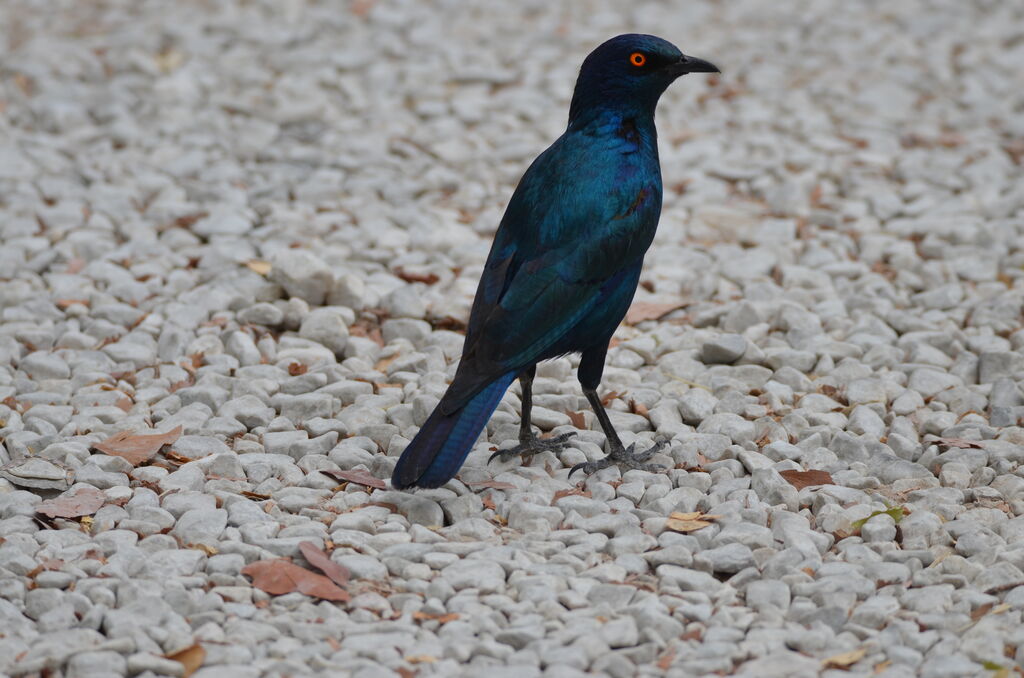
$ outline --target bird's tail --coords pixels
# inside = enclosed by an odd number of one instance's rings
[[[515,372],[510,372],[491,383],[474,396],[460,409],[448,414],[443,414],[440,406],[436,408],[401,455],[392,475],[392,486],[397,489],[412,487],[437,488],[452,478],[459,469],[508,387],[515,378]]]

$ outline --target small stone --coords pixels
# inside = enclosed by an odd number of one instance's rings
[[[312,311],[302,320],[299,335],[304,338],[319,343],[333,351],[335,355],[341,357],[347,344],[348,336],[348,331],[342,315],[332,308],[320,308]]]
[[[281,285],[289,296],[300,298],[312,305],[322,305],[334,281],[333,274],[321,259],[309,251],[297,249],[286,249],[273,256],[271,260],[272,267],[268,276],[270,280]]]
[[[14,461],[0,467],[0,476],[13,484],[18,486],[38,489],[67,490],[71,485],[72,471],[53,461],[36,457],[30,458]]]
[[[691,388],[680,397],[678,405],[683,422],[693,426],[699,425],[705,419],[711,416],[718,401],[709,391],[701,388]]]
[[[747,348],[747,341],[741,334],[724,334],[702,344],[701,359],[705,364],[730,364],[742,357]]]
[[[186,544],[200,544],[211,545],[216,544],[227,525],[228,513],[225,509],[193,509],[186,512],[179,518],[172,531],[176,535]]]

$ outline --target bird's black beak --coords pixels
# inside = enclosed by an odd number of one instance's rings
[[[678,62],[670,64],[669,67],[676,77],[689,73],[720,73],[719,68],[710,62],[691,56],[683,55]]]

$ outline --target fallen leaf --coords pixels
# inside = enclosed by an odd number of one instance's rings
[[[873,512],[868,517],[855,521],[851,524],[854,529],[861,529],[865,523],[872,518],[881,515],[888,515],[893,518],[894,522],[898,524],[909,511],[900,506],[897,506]],[[938,563],[932,563],[933,566]]]
[[[601,397],[601,403],[604,407],[608,407],[611,402],[617,398],[618,398],[626,394],[623,392],[611,391]]]
[[[72,305],[80,304],[88,307],[90,305],[90,301],[86,299],[57,299],[54,304],[64,311]]]
[[[705,527],[712,525],[713,521],[721,517],[720,515],[708,515],[701,512],[694,512],[686,513],[674,512],[670,514],[665,526],[668,530],[685,533],[696,531]]]
[[[993,614],[1000,614],[1012,608],[1009,604],[1002,603],[997,606],[990,602],[982,605],[975,609],[971,614],[971,619],[976,622],[986,615]]]
[[[631,305],[626,314],[624,322],[628,325],[635,325],[641,322],[649,320],[657,320],[671,312],[682,308],[687,304],[679,303],[662,303],[636,302]]]
[[[208,557],[211,556],[216,555],[220,552],[214,547],[206,544],[199,543],[195,544],[189,544],[188,547],[195,550],[199,550],[205,553]]]
[[[432,273],[423,274],[406,271],[400,267],[395,270],[396,276],[406,282],[421,282],[431,286],[436,283],[441,279],[436,274]]]
[[[251,270],[263,276],[267,276],[270,272],[272,268],[271,262],[260,260],[250,260],[246,262],[246,266]]]
[[[801,471],[793,470],[780,471],[780,475],[798,490],[809,486],[824,485],[832,485],[834,482],[829,472],[818,470]]]
[[[835,655],[825,659],[822,663],[822,668],[826,669],[830,668],[847,669],[862,659],[866,655],[866,651],[863,647],[853,650]]]
[[[396,670],[400,677],[401,678],[415,678],[418,674],[418,670],[413,670],[403,667],[398,667]]]
[[[658,660],[656,666],[662,671],[667,671],[675,660],[676,654],[675,650],[670,648],[664,653],[661,656]]]
[[[441,625],[457,619],[461,616],[456,613],[438,614],[428,613],[420,611],[413,612],[413,619],[422,621],[425,620],[437,620]]]
[[[166,658],[179,662],[184,667],[182,675],[182,678],[187,678],[197,671],[202,665],[206,657],[206,652],[202,646],[197,643],[191,646],[171,654],[165,655]]]
[[[279,595],[295,592],[328,600],[346,602],[350,600],[349,594],[337,586],[327,577],[298,566],[286,559],[285,558],[257,561],[245,566],[240,573],[253,578],[253,586],[273,595]]]
[[[510,483],[502,481],[498,481],[491,479],[493,480],[475,481],[462,481],[468,486],[474,488],[483,488],[507,490],[508,489],[516,489],[516,486]]]
[[[496,510],[496,505],[490,495],[485,495],[482,499],[482,504],[485,509]]]
[[[183,366],[187,369],[190,366],[193,371],[199,369],[203,364],[204,359],[205,355],[202,351],[195,353],[188,356],[189,360],[189,365]]]
[[[555,505],[557,501],[566,496],[583,496],[589,498],[592,496],[590,491],[585,490],[579,487],[560,490],[555,493],[551,502],[551,505]]]
[[[378,489],[385,489],[386,485],[384,481],[371,475],[368,471],[360,470],[335,470],[330,469],[319,471],[322,473],[338,480],[342,480]]]
[[[431,655],[413,655],[411,656],[405,657],[405,661],[411,664],[428,663],[435,663],[437,660],[437,658]]]
[[[686,632],[680,636],[680,640],[694,640],[698,642],[702,641],[703,637],[703,633],[701,629],[695,628]]]
[[[984,449],[980,441],[970,440],[961,438],[949,437],[938,437],[931,441],[939,445],[947,447],[954,447],[962,449]]]
[[[587,428],[584,414],[581,412],[566,410],[565,414],[569,417],[572,424],[575,428],[583,430]]]
[[[299,543],[299,549],[304,558],[314,567],[321,571],[334,582],[340,586],[344,587],[348,585],[350,577],[350,573],[346,568],[332,560],[324,551],[319,548],[312,542],[307,541]]]
[[[36,507],[36,512],[54,518],[75,518],[90,515],[96,512],[105,503],[105,495],[98,489],[85,486],[81,486],[67,491],[55,498],[40,502]]]
[[[118,400],[115,404],[117,407],[127,413],[130,411],[134,404],[131,399],[125,396]]]
[[[254,500],[258,501],[262,501],[270,499],[272,495],[263,494],[250,491],[241,491],[240,494]]]
[[[297,362],[293,362],[288,365],[287,371],[290,376],[298,376],[304,374],[308,371],[308,366]]]
[[[637,414],[646,418],[649,418],[649,411],[647,407],[642,403],[635,400],[634,398],[629,401],[630,410],[633,414]]]
[[[147,435],[141,434],[135,434],[129,431],[121,431],[103,441],[92,445],[95,449],[106,454],[120,457],[126,460],[135,467],[150,459],[165,445],[173,444],[181,435],[183,429],[180,425],[168,432]]]

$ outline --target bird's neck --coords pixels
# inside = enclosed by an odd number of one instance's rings
[[[657,135],[654,119],[653,110],[641,110],[631,107],[604,107],[585,110],[570,118],[567,132],[612,139],[630,150],[622,152],[633,152],[646,148],[657,154]]]

